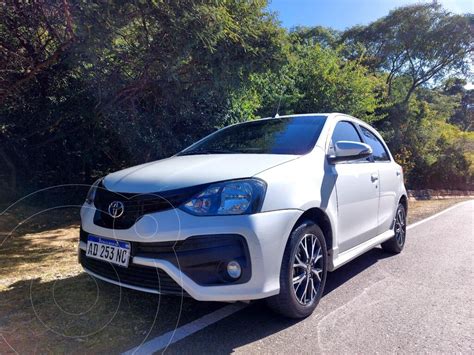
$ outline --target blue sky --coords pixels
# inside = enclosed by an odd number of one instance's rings
[[[320,25],[342,30],[357,24],[366,24],[379,18],[387,14],[392,9],[403,5],[431,1],[407,0],[271,0],[270,9],[277,12],[280,20],[285,27],[290,28],[297,25],[304,25],[309,26]],[[455,13],[474,13],[474,0],[441,0],[440,3],[448,10]]]

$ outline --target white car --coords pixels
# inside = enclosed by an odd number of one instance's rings
[[[152,293],[187,295],[201,301],[237,301],[267,298],[269,306],[286,316],[300,318],[310,315],[321,298],[327,274],[379,244],[388,252],[399,253],[405,247],[407,196],[403,181],[402,169],[394,160],[382,138],[372,127],[360,120],[343,114],[333,113],[284,116],[251,121],[230,126],[217,131],[172,157],[112,173],[94,183],[81,210],[82,221],[79,248],[79,260],[86,272],[99,279],[125,287]]]

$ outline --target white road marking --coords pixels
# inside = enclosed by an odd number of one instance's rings
[[[407,226],[407,230],[414,228],[419,225],[429,221],[439,216],[452,210],[453,209],[465,204],[467,204],[473,201],[474,201],[474,199],[472,199],[470,200],[458,203],[452,206],[433,215],[424,219],[414,223]]]
[[[172,344],[177,342],[221,320],[239,311],[248,306],[248,304],[242,303],[233,303],[217,310],[189,323],[148,341],[141,345],[122,353],[122,355],[129,355],[150,354],[156,352],[165,348]]]
[[[242,303],[235,303],[223,307],[198,319],[148,341],[141,345],[122,353],[122,355],[131,355],[150,354],[166,348],[170,345],[179,341],[239,311],[248,306],[248,304]],[[417,222],[407,226],[407,231],[419,225],[429,221],[455,208],[473,201],[474,200],[470,200],[459,203]]]

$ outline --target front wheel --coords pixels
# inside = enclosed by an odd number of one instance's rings
[[[406,234],[406,212],[405,208],[403,204],[399,204],[395,215],[394,222],[394,235],[392,238],[381,244],[383,250],[392,253],[396,254],[400,253],[403,249],[405,244]]]
[[[327,273],[327,248],[323,232],[313,221],[304,221],[297,226],[291,234],[284,253],[280,275],[280,292],[278,295],[271,297],[267,300],[268,305],[276,312],[291,318],[303,318],[309,316],[314,310],[319,302],[323,292]]]

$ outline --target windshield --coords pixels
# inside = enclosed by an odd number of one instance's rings
[[[260,154],[281,154],[302,155],[308,153],[314,146],[320,134],[326,120],[326,116],[301,116],[297,117],[287,117],[252,121],[227,127],[212,134],[178,154],[181,155],[206,154],[230,154],[237,153]]]

